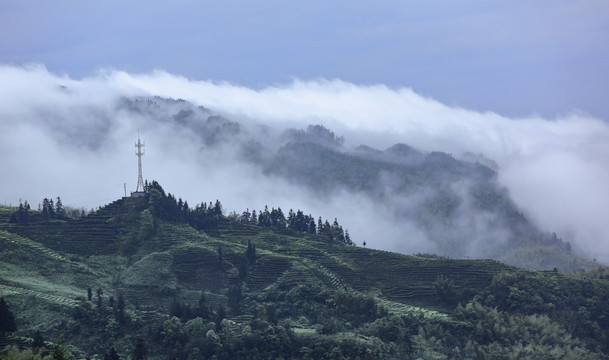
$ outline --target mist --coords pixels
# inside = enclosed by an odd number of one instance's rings
[[[440,251],[415,224],[405,221],[396,222],[390,206],[378,203],[363,195],[338,190],[329,198],[321,198],[308,189],[276,176],[266,174],[258,167],[242,158],[234,141],[257,140],[270,149],[277,148],[280,135],[288,128],[304,128],[309,124],[321,124],[344,138],[346,148],[365,144],[382,150],[396,143],[407,144],[421,151],[443,151],[461,159],[466,152],[495,162],[498,179],[527,217],[544,230],[554,232],[600,261],[609,262],[609,225],[604,219],[609,209],[609,124],[577,110],[548,120],[534,114],[524,118],[511,118],[490,112],[483,113],[446,105],[406,88],[394,88],[383,85],[364,86],[333,79],[294,80],[286,84],[253,89],[234,84],[192,80],[159,70],[144,74],[134,74],[113,70],[102,70],[92,77],[75,80],[64,74],[52,74],[42,64],[19,67],[0,65],[0,147],[3,180],[0,185],[0,203],[16,205],[25,199],[35,208],[42,199],[60,196],[65,205],[90,209],[114,201],[134,189],[138,178],[134,144],[138,135],[146,144],[143,166],[144,178],[158,181],[168,191],[192,204],[220,199],[227,212],[280,207],[286,212],[291,208],[332,220],[336,217],[360,246],[365,240],[369,247],[408,253]],[[151,119],[151,114],[125,110],[124,100],[154,96],[186,100],[210,115],[219,115],[242,126],[241,137],[211,148],[187,127]],[[178,111],[182,105],[177,101],[157,111],[154,116],[161,119]],[[487,222],[472,216],[466,225],[484,231]],[[414,199],[394,199],[406,208],[417,205]],[[503,234],[492,235],[500,242]]]

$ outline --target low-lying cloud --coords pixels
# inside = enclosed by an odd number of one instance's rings
[[[553,119],[545,119],[535,116],[513,119],[494,113],[481,113],[448,106],[417,94],[408,88],[392,88],[382,85],[362,86],[338,80],[294,80],[288,84],[253,90],[233,84],[191,80],[161,71],[145,74],[132,74],[107,69],[92,77],[78,80],[48,72],[43,66],[14,67],[0,64],[0,151],[3,180],[0,186],[0,202],[16,204],[23,198],[34,205],[44,197],[61,196],[65,204],[90,208],[109,202],[123,195],[123,182],[132,191],[138,176],[133,144],[139,130],[147,145],[144,160],[144,177],[157,180],[168,190],[192,203],[220,199],[227,210],[261,209],[264,205],[296,208],[331,219],[336,216],[351,231],[357,243],[367,238],[380,239],[360,224],[369,213],[361,209],[372,208],[379,212],[380,207],[367,198],[346,193],[337,194],[328,202],[319,201],[305,190],[284,180],[268,177],[257,168],[239,161],[227,152],[207,152],[201,159],[201,143],[185,130],[170,124],[151,123],[145,116],[117,110],[122,97],[157,96],[186,100],[251,128],[284,129],[290,127],[302,128],[311,123],[324,125],[345,138],[345,145],[349,147],[365,144],[383,149],[399,141],[424,151],[444,151],[458,158],[467,152],[494,160],[498,166],[498,178],[527,216],[546,231],[552,231],[601,260],[609,261],[609,224],[605,219],[609,206],[609,123],[577,111]],[[396,224],[384,219],[375,231],[386,231],[388,241],[368,242],[373,247],[406,252],[435,250],[425,241],[425,236],[410,224]],[[404,245],[405,234],[413,240]]]

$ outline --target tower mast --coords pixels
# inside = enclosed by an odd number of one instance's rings
[[[135,146],[137,149],[136,156],[138,156],[138,180],[136,190],[136,192],[143,192],[145,191],[144,187],[144,183],[142,173],[142,162],[141,158],[144,154],[144,150],[143,149],[145,145],[145,144],[141,143],[139,135],[139,129],[138,131],[138,140],[136,144],[135,142]]]

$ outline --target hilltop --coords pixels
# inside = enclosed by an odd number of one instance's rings
[[[225,216],[220,205],[197,206],[182,214],[171,210],[186,208],[155,184],[146,197],[119,199],[81,218],[45,218],[38,211],[30,211],[27,222],[10,221],[17,208],[0,207],[0,293],[16,317],[18,331],[0,342],[30,346],[37,331],[45,340],[64,339],[56,348],[68,354],[102,357],[114,348],[123,359],[146,348],[149,359],[266,358],[330,359],[353,358],[485,358],[514,356],[523,358],[552,353],[554,358],[607,359],[609,279],[575,279],[557,271],[533,271],[516,268],[493,260],[456,260],[431,255],[411,256],[353,246],[337,238],[283,227],[246,224],[238,215]]]
[[[117,111],[133,118],[145,117],[148,127],[167,127],[180,134],[186,134],[197,150],[191,154],[202,165],[215,158],[227,159],[253,172],[260,172],[259,182],[274,185],[280,179],[290,184],[289,191],[318,199],[323,203],[331,202],[338,194],[350,194],[346,199],[341,198],[341,214],[334,214],[346,221],[367,223],[369,229],[376,229],[380,221],[400,230],[390,239],[373,239],[368,232],[367,242],[377,248],[388,249],[387,243],[395,244],[390,248],[407,253],[418,252],[422,246],[427,251],[454,258],[492,258],[515,266],[533,269],[550,269],[575,270],[581,265],[578,244],[571,244],[572,239],[564,240],[551,229],[540,228],[512,198],[507,188],[498,181],[497,164],[480,154],[454,154],[437,151],[423,151],[401,142],[378,149],[366,143],[350,143],[344,137],[321,125],[311,124],[303,128],[284,127],[280,123],[270,126],[238,120],[186,101],[156,97],[124,98],[116,105]],[[222,168],[222,164],[214,164],[214,170]]]

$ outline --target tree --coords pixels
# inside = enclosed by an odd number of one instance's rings
[[[28,221],[28,216],[30,208],[30,206],[26,200],[25,203],[20,203],[17,212],[12,214],[10,221],[12,223],[27,223]]]
[[[223,209],[221,204],[219,200],[216,200],[213,210],[214,215],[219,216],[221,216],[223,213]]]
[[[39,348],[45,347],[44,340],[39,330],[34,334],[32,345],[32,348],[36,349],[36,348],[40,349]]]
[[[100,312],[100,314],[103,313],[103,298],[102,300],[103,290],[100,288],[98,288],[97,291],[97,307]]]
[[[247,258],[242,258],[239,265],[239,278],[243,280],[247,278],[248,270],[248,262]]]
[[[314,218],[310,215],[309,214],[308,234],[309,234],[313,235],[317,233],[317,229],[316,224]]]
[[[255,247],[256,246],[252,245],[251,240],[248,239],[248,243],[245,255],[247,259],[248,264],[251,265],[255,264],[256,260],[256,252]]]
[[[4,298],[0,298],[0,336],[6,335],[17,330],[15,319],[13,314],[10,310],[9,305],[5,302]]]
[[[64,218],[66,215],[66,213],[62,203],[60,197],[57,197],[57,201],[55,205],[55,215],[59,218]]]
[[[147,350],[144,343],[143,339],[139,338],[136,341],[135,347],[133,351],[132,358],[132,360],[145,360],[147,357]]]
[[[120,358],[116,351],[114,347],[111,347],[109,353],[108,353],[104,356],[104,360],[120,360]]]
[[[52,216],[52,211],[54,212],[51,206],[50,202],[48,198],[44,198],[43,200],[42,209],[42,215],[44,219],[45,220],[49,220]]]
[[[350,235],[348,229],[345,229],[345,233],[344,238],[345,243],[349,245],[353,245],[353,243],[350,237]]]

